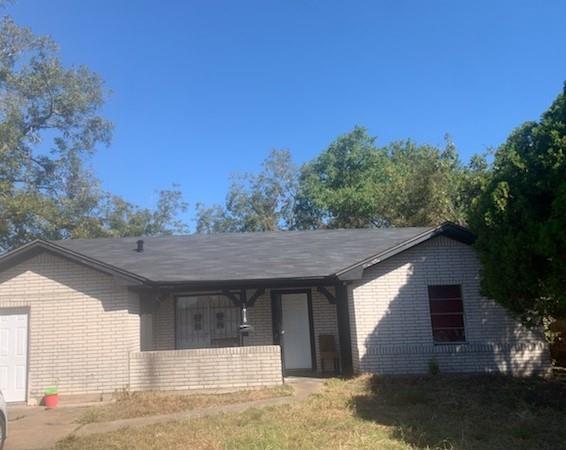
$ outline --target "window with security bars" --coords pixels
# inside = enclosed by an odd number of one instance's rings
[[[240,342],[239,332],[240,318],[240,309],[233,304],[225,295],[201,295],[180,296],[176,298],[176,349],[203,348],[237,346]]]
[[[465,342],[464,315],[461,289],[461,285],[430,285],[428,289],[432,327],[433,337],[435,343],[452,343]]]

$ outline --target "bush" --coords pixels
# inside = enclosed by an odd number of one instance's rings
[[[428,366],[429,374],[433,376],[437,375],[440,373],[440,369],[438,363],[435,359],[431,359],[428,364]]]

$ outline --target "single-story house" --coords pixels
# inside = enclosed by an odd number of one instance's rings
[[[546,371],[550,363],[548,348],[541,331],[524,328],[499,305],[479,294],[479,262],[472,245],[475,237],[465,228],[449,223],[431,228],[352,229],[247,233],[53,241],[35,240],[0,257],[0,386],[8,401],[37,402],[46,387],[57,386],[61,395],[100,395],[120,390],[235,388],[279,384],[286,374],[337,372],[343,373],[413,374],[426,373],[432,364],[444,372],[505,372],[520,375]]]

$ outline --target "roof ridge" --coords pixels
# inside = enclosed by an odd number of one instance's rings
[[[115,237],[76,238],[71,238],[46,241],[58,244],[63,242],[74,241],[72,242],[85,241],[85,242],[92,241],[126,240],[147,239],[161,239],[184,238],[210,238],[222,236],[241,236],[264,235],[278,235],[306,233],[325,233],[346,232],[350,233],[359,232],[383,232],[405,230],[426,230],[432,227],[385,227],[381,228],[373,227],[369,228],[323,228],[311,230],[279,230],[257,231],[200,233],[174,234],[129,236]]]

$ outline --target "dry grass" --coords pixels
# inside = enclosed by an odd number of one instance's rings
[[[349,381],[329,380],[321,394],[314,395],[304,402],[235,414],[210,417],[124,430],[81,438],[70,437],[59,443],[57,449],[137,448],[190,449],[429,449],[566,449],[566,384],[538,379],[521,380],[497,376],[397,378],[381,378],[363,376]]]
[[[83,424],[97,422],[101,422],[153,415],[166,414],[195,409],[279,397],[292,395],[294,389],[288,385],[218,394],[174,394],[158,392],[121,392],[115,402],[90,408],[79,418],[78,422]]]

